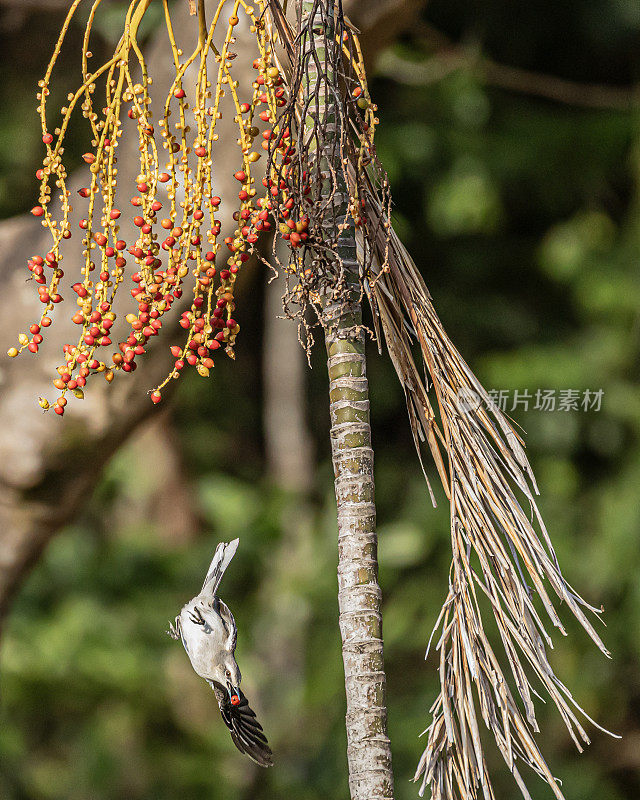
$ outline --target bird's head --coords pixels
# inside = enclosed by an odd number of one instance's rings
[[[224,687],[228,691],[230,700],[233,705],[238,705],[240,694],[239,686],[241,681],[241,673],[233,655],[231,654],[223,654],[219,667],[219,672],[218,683]]]

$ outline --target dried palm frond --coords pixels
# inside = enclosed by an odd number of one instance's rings
[[[434,800],[471,799],[482,789],[486,798],[494,797],[481,744],[479,717],[484,720],[525,798],[530,798],[516,764],[518,758],[546,780],[559,800],[563,797],[532,734],[538,731],[532,695],[537,694],[528,675],[533,672],[558,709],[578,749],[590,741],[575,712],[581,713],[594,724],[554,673],[545,650],[553,644],[533,600],[537,594],[551,623],[566,634],[544,581],[572,612],[604,655],[609,654],[584,611],[601,612],[584,601],[565,580],[533,495],[539,493],[520,438],[464,361],[443,329],[421,275],[391,226],[388,239],[378,241],[378,263],[382,265],[371,277],[369,294],[374,312],[379,316],[389,352],[405,393],[415,443],[427,441],[449,500],[453,557],[448,594],[433,632],[438,631],[440,694],[432,707],[426,747],[414,777],[421,782],[420,795],[429,784]],[[504,646],[510,676],[506,675],[485,633],[481,610],[481,597],[488,601]],[[410,346],[414,337],[418,342],[438,406],[440,425],[429,398],[427,381],[415,364]],[[385,215],[372,192],[365,205],[374,229],[383,230],[378,218]]]

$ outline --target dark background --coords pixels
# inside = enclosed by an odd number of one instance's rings
[[[630,800],[640,795],[640,501],[640,395],[638,391],[640,215],[640,120],[638,112],[640,77],[640,5],[634,0],[549,0],[464,2],[432,0],[418,25],[381,58],[371,84],[380,112],[379,153],[394,186],[396,227],[423,273],[448,333],[489,390],[605,390],[600,411],[516,410],[542,494],[540,504],[567,578],[590,602],[606,606],[604,639],[614,658],[606,661],[565,614],[571,636],[556,637],[552,665],[590,715],[624,737],[618,742],[594,730],[592,747],[578,756],[555,710],[539,705],[543,751],[568,800]],[[87,498],[82,513],[50,546],[16,598],[0,651],[0,795],[8,800],[199,800],[206,798],[346,798],[343,676],[337,625],[335,512],[327,435],[326,375],[320,349],[308,374],[308,423],[316,451],[308,494],[294,496],[274,484],[264,456],[262,353],[265,274],[257,269],[245,275],[236,363],[220,360],[211,381],[184,376],[159,440],[139,435],[111,459],[96,495]],[[410,778],[424,746],[417,735],[426,728],[437,684],[435,660],[423,661],[424,649],[446,592],[449,559],[448,514],[442,491],[432,511],[412,445],[401,394],[388,360],[371,347],[370,365],[390,724],[398,800],[417,796]],[[168,621],[197,589],[217,541],[239,536],[242,545],[222,588],[240,626],[238,653],[247,691],[270,737],[278,766],[262,773],[234,750],[208,687],[193,675],[181,647],[163,635]],[[61,19],[57,14],[0,11],[3,80],[0,84],[0,213],[5,217],[26,212],[36,200],[33,175],[42,153],[33,99]],[[499,798],[517,797],[512,779],[489,745]],[[102,28],[106,43],[116,30],[118,3],[111,3]],[[533,800],[552,796],[549,788],[530,777]],[[84,152],[80,138],[70,149]]]

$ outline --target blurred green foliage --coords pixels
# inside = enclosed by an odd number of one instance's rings
[[[52,543],[15,602],[0,653],[0,796],[10,800],[198,800],[206,798],[346,798],[343,678],[337,625],[335,520],[327,437],[326,380],[320,351],[309,375],[309,419],[318,454],[314,495],[308,499],[287,497],[265,477],[261,421],[262,278],[247,274],[237,363],[219,363],[211,383],[183,378],[172,418],[201,524],[195,540],[175,541],[159,535],[161,519],[140,509],[139,500],[154,493],[153,480],[132,478],[140,464],[132,445],[116,455],[81,520]],[[544,751],[569,800],[629,800],[640,796],[640,395],[638,391],[640,220],[640,129],[637,112],[589,111],[490,88],[473,72],[460,70],[426,87],[402,86],[386,74],[373,85],[382,121],[379,151],[393,181],[396,223],[425,277],[449,334],[489,389],[604,389],[603,408],[597,412],[511,412],[523,429],[542,493],[541,506],[567,578],[594,604],[605,604],[610,663],[602,658],[575,625],[551,655],[558,672],[593,717],[625,737],[618,743],[597,732],[587,754],[577,755],[556,713],[541,705]],[[370,362],[390,719],[399,800],[416,796],[413,775],[437,682],[434,660],[423,663],[424,649],[446,591],[449,560],[448,515],[441,491],[437,511],[430,506],[405,420],[403,401],[388,363],[372,350]],[[507,3],[432,0],[425,19],[455,38],[480,41],[484,52],[498,61],[584,82],[630,85],[640,74],[640,10],[632,0]],[[208,687],[194,676],[180,647],[162,633],[183,602],[194,593],[217,540],[240,536],[241,546],[223,590],[240,626],[239,655],[247,693],[258,710],[276,753],[277,767],[261,773],[233,749]],[[5,79],[0,86],[0,210],[6,215],[27,210],[39,152],[36,120],[27,109],[48,48],[30,46],[38,24],[55,31],[51,16],[29,17],[29,26],[3,35]],[[418,30],[395,48],[395,56],[419,62],[430,58]],[[516,788],[497,757],[492,758],[500,798],[515,797]],[[277,650],[284,646],[293,668],[281,670]],[[551,796],[532,776],[532,798]],[[294,525],[294,543],[284,534]]]

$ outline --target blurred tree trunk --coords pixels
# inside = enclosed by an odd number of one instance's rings
[[[269,552],[262,571],[259,608],[260,612],[255,621],[257,654],[264,669],[264,682],[258,693],[266,710],[271,715],[270,734],[278,753],[278,763],[287,771],[298,773],[301,784],[315,738],[309,735],[310,718],[304,702],[307,635],[312,613],[308,598],[315,579],[318,560],[313,534],[315,510],[311,498],[314,484],[315,458],[313,443],[305,415],[307,368],[305,353],[299,342],[296,323],[283,317],[284,276],[280,275],[265,286],[265,311],[263,357],[263,377],[264,439],[268,482],[276,492],[279,536]],[[246,798],[253,798],[263,776],[262,771],[256,767],[252,781],[243,793]],[[278,257],[282,264],[287,258],[286,248],[281,240]]]
[[[264,424],[265,449],[268,475],[274,484],[286,492],[303,495],[308,493],[312,487],[314,457],[312,440],[305,419],[306,399],[305,395],[306,375],[305,353],[298,339],[297,327],[291,320],[283,319],[283,296],[285,292],[285,281],[280,274],[268,282],[265,292],[265,336],[263,352]],[[285,263],[288,257],[287,252],[279,252],[279,263]],[[279,251],[287,249],[279,239]]]
[[[342,167],[340,119],[336,103],[341,91],[334,65],[341,56],[335,33],[335,0],[302,0],[301,30],[308,31],[307,45],[312,55],[306,65],[305,101],[316,111],[304,122],[309,128],[310,151],[317,141],[316,157],[323,183],[318,203],[330,209],[323,220],[323,230],[329,242],[336,242],[339,262],[331,272],[344,275],[345,287],[325,286],[322,317],[328,361],[332,453],[337,504],[339,612],[347,707],[346,719],[350,793],[352,800],[392,800],[394,793],[390,743],[387,734],[386,685],[383,657],[381,594],[378,577],[376,518],[368,385],[354,221],[348,211],[348,196]]]
[[[4,422],[0,430],[0,623],[7,611],[9,601],[51,537],[80,512],[100,478],[102,467],[115,451],[155,411],[145,391],[159,382],[169,365],[165,341],[150,346],[135,375],[109,386],[93,383],[83,404],[76,404],[63,421],[40,412],[35,398],[49,392],[51,377],[67,333],[62,319],[48,331],[47,344],[33,362],[0,356],[0,416]],[[0,298],[0,338],[8,343],[35,318],[40,308],[34,293],[25,282],[25,260],[32,254],[47,249],[47,233],[30,215],[0,223],[0,275],[5,289]],[[365,50],[371,58],[383,44],[409,24],[419,4],[418,0],[378,0],[374,14],[367,0],[352,0],[344,5],[362,28]],[[171,66],[167,59],[165,34],[160,33],[150,47],[149,64],[157,88],[166,84]],[[193,22],[189,17],[188,3],[176,6],[176,30],[186,42],[192,40]],[[124,182],[135,177],[137,150],[128,150],[123,138],[119,167]],[[222,196],[236,191],[233,176],[222,169],[216,191]],[[65,262],[68,275],[80,266],[81,253],[68,252]],[[29,8],[59,8],[44,1],[29,0]],[[20,0],[0,0],[0,6],[25,8]],[[69,183],[72,193],[82,185],[78,176]],[[235,223],[223,215],[223,228],[233,230]],[[235,132],[229,138],[229,147],[235,152]],[[367,33],[375,34],[369,47]]]

